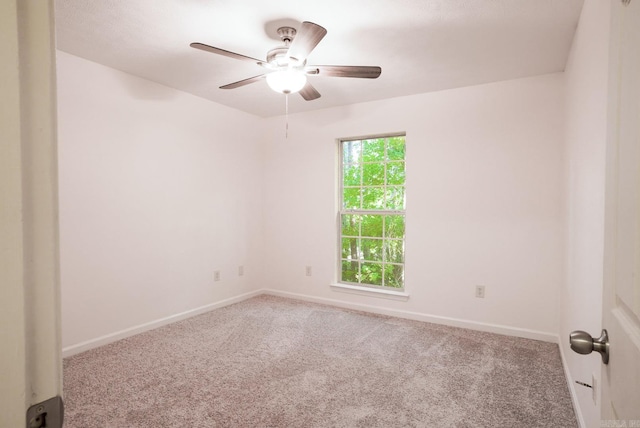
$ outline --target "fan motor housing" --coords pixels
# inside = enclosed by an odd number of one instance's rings
[[[282,27],[278,28],[277,33],[281,40],[286,43],[292,41],[296,34],[296,29],[291,27]]]
[[[289,59],[287,55],[290,43],[292,42],[297,32],[295,28],[291,27],[280,27],[277,31],[278,35],[284,44],[284,46],[280,46],[272,49],[268,52],[266,58],[268,63],[278,66],[285,66],[289,65]]]
[[[288,47],[284,46],[280,46],[272,49],[268,52],[266,58],[268,63],[279,65],[287,65],[289,61],[287,55]]]

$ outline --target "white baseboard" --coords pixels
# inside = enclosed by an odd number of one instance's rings
[[[258,292],[265,294],[330,305],[343,308],[356,310],[407,319],[470,329],[475,330],[531,339],[554,343],[558,343],[559,339],[557,334],[513,327],[479,322],[461,319],[431,315],[423,313],[385,308],[372,305],[353,303],[337,300],[281,291],[270,289],[262,289]]]
[[[571,375],[565,356],[564,348],[559,344],[560,354],[564,372],[571,398],[575,414],[578,422],[579,428],[586,428],[587,426],[584,420],[579,401],[576,392],[575,385],[576,385]]]
[[[65,358],[74,355],[138,334],[166,325],[208,312],[214,309],[226,306],[263,294],[263,291],[253,291],[217,302],[209,304],[190,310],[163,318],[146,323],[109,334],[77,344],[66,347],[62,349],[62,357]]]
[[[141,333],[204,313],[215,309],[233,304],[260,295],[264,294],[318,303],[349,309],[408,319],[476,330],[555,343],[559,341],[558,336],[554,334],[531,330],[446,317],[431,315],[423,313],[392,309],[372,305],[352,303],[337,300],[281,291],[270,289],[262,289],[247,293],[180,313],[146,323],[63,348],[61,357],[65,358]],[[565,363],[565,374],[568,372]],[[574,390],[570,389],[574,395]]]

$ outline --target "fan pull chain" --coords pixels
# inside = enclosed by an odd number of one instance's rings
[[[285,107],[286,119],[285,134],[285,138],[288,139],[288,130],[289,126],[288,121],[288,94],[285,94]]]

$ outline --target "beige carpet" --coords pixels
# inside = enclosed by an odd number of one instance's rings
[[[260,296],[255,298],[71,357],[64,360],[65,427],[99,428],[170,427],[568,427],[577,427],[557,345],[548,343],[357,312],[270,296]]]

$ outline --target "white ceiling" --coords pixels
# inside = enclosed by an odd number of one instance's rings
[[[332,65],[377,65],[382,67],[382,75],[377,79],[360,79],[311,76],[310,80],[323,97],[313,101],[305,101],[297,94],[290,96],[289,112],[297,112],[563,71],[584,0],[273,0],[56,0],[57,45],[59,50],[253,114],[266,117],[284,114],[284,96],[270,90],[265,81],[230,90],[221,90],[219,86],[261,74],[264,70],[256,65],[190,48],[189,43],[197,41],[259,59],[265,59],[268,50],[281,44],[275,30],[282,25],[298,26],[301,21],[311,21],[326,28],[329,32],[307,59],[309,64]]]

